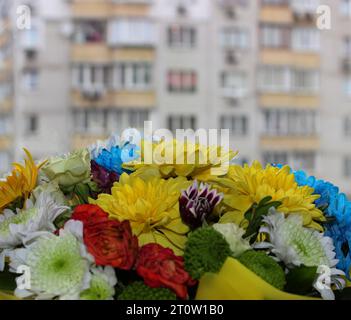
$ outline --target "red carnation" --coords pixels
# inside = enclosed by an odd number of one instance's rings
[[[80,205],[75,208],[72,216],[71,219],[76,220],[83,222],[84,226],[85,226],[99,222],[106,221],[110,220],[109,219],[108,214],[99,207],[100,206],[87,204],[85,205]]]
[[[93,205],[84,205],[76,208],[74,213],[71,219],[82,221],[84,228],[84,242],[90,254],[94,256],[96,264],[100,266],[110,266],[125,270],[130,270],[134,265],[138,252],[138,242],[137,237],[133,236],[129,221],[120,222],[116,220],[109,220],[107,214],[97,206]]]
[[[157,244],[149,244],[144,246],[140,249],[139,256],[136,265],[136,271],[144,280],[145,284],[153,288],[166,287],[172,290],[182,299],[186,299],[188,295],[187,290],[187,286],[192,286],[194,282],[184,268],[184,261],[183,257],[176,256],[171,249],[165,248]]]

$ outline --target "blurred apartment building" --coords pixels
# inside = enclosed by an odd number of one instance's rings
[[[0,1],[3,26],[0,41],[1,68],[0,75],[0,170],[6,170],[13,157],[20,158],[22,145],[28,147],[38,159],[48,154],[61,153],[105,137],[111,132],[129,127],[142,128],[145,120],[152,120],[155,128],[183,129],[192,128],[228,128],[231,132],[232,147],[240,151],[239,162],[250,162],[256,158],[264,162],[286,163],[334,181],[351,194],[351,0],[326,0],[322,3],[330,6],[332,15],[332,30],[319,30],[316,26],[318,0],[54,0]],[[28,30],[20,30],[16,25],[16,8],[23,4],[29,5],[32,10],[32,27]]]

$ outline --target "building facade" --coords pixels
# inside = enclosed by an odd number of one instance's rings
[[[31,9],[32,27],[28,30],[19,30],[16,26],[16,6],[5,6],[1,7],[2,32],[0,38],[1,69],[0,74],[0,171],[6,171],[13,157],[21,158],[21,146],[28,147],[38,159],[48,154],[62,153],[106,137],[112,132],[131,127],[142,128],[145,120],[152,120],[155,128],[182,129],[215,128],[230,129],[231,147],[239,151],[238,164],[258,159],[265,163],[286,163],[332,181],[351,194],[351,111],[349,106],[351,95],[351,0],[327,0],[322,2],[331,9],[331,30],[317,29],[317,8],[322,4],[317,0],[52,0],[26,0]]]

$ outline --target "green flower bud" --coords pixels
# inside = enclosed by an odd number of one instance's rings
[[[118,297],[118,300],[176,300],[176,296],[173,292],[168,289],[164,288],[152,288],[147,286],[142,282],[134,282],[126,287],[123,291]]]
[[[211,227],[204,227],[206,228],[201,228],[191,233],[186,244],[184,255],[185,264],[185,268],[193,279],[199,280],[206,272],[218,273],[229,256],[231,256],[231,251],[229,245],[221,233],[218,232]]]
[[[273,258],[269,257],[266,253],[252,250],[250,250],[242,254],[239,258],[240,263],[249,269],[264,280],[273,286],[280,290],[284,289],[286,282],[285,273],[281,267]]]

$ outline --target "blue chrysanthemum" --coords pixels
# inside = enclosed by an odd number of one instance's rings
[[[351,203],[345,194],[339,192],[339,188],[329,182],[322,180],[318,180],[313,176],[308,176],[304,171],[300,170],[301,171],[292,171],[299,186],[308,186],[314,188],[314,193],[320,195],[320,198],[316,200],[315,205],[324,212],[327,217],[335,219],[326,225],[326,229],[325,236],[329,236],[333,239],[336,252],[336,256],[339,261],[337,267],[345,272],[348,278],[351,279],[350,273],[351,263],[351,254],[350,250],[351,246]],[[277,167],[282,167],[281,165],[277,165]]]
[[[104,168],[110,172],[114,172],[120,175],[124,172],[128,172],[127,170],[123,169],[122,164],[130,162],[136,160],[140,157],[140,147],[134,144],[128,143],[130,142],[119,143],[119,139],[114,136],[112,136],[109,140],[102,144],[101,143],[91,147],[91,158],[100,166]]]

